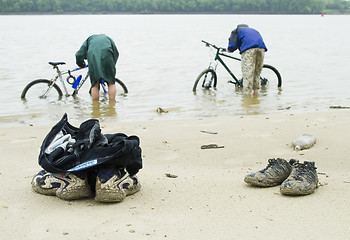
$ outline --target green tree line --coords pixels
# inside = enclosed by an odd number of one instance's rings
[[[262,14],[266,13],[275,14],[314,14],[324,12],[349,13],[350,1],[346,0],[0,0],[0,14],[52,14],[107,13],[113,14],[116,13],[251,13]]]

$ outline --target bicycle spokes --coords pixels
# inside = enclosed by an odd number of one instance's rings
[[[53,86],[53,83],[52,82],[48,84],[48,88],[43,92],[44,93],[39,96],[40,99],[44,99],[47,98],[47,97]]]

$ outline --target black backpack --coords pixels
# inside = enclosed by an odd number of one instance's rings
[[[77,128],[68,123],[68,118],[66,112],[60,121],[52,128],[43,141],[38,158],[40,166],[47,171],[53,173],[60,173],[85,171],[105,165],[112,166],[118,168],[125,168],[131,176],[135,174],[142,168],[141,148],[139,147],[140,141],[137,136],[128,136],[122,133],[110,134],[102,134],[98,119],[91,119],[84,122]],[[69,138],[74,139],[73,144],[66,148],[58,147],[51,152],[47,150],[50,145],[54,143],[58,135],[68,135]]]

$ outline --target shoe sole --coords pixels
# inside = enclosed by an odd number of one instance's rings
[[[96,192],[95,200],[99,202],[106,203],[120,202],[124,200],[127,197],[125,196],[129,196],[137,192],[141,189],[141,185],[139,184],[137,184],[137,185],[129,189],[122,191],[115,192],[113,191],[108,191],[104,189],[98,190]]]
[[[261,182],[257,179],[253,178],[247,178],[247,177],[243,180],[247,183],[253,186],[260,187],[273,187],[278,185],[282,183],[284,181],[282,180],[281,182],[277,182],[271,183]],[[264,181],[266,181],[265,179]]]
[[[56,196],[61,199],[66,200],[75,200],[85,198],[92,196],[92,194],[91,190],[89,186],[81,186],[83,187],[79,187],[69,190],[56,191]]]
[[[287,188],[282,188],[284,189],[280,189],[280,192],[285,195],[298,196],[307,195],[311,194],[315,192],[315,189],[311,189],[306,191],[297,191],[293,189]]]
[[[37,192],[38,193],[43,195],[54,196],[56,195],[56,190],[58,190],[54,188],[50,189],[44,189],[39,187],[32,182],[32,187],[33,191]]]
[[[120,202],[124,200],[126,196],[126,195],[125,191],[109,191],[105,189],[99,189],[101,190],[96,190],[96,194],[95,199],[96,201],[105,203]]]
[[[78,199],[87,198],[91,196],[92,195],[91,190],[89,187],[85,187],[77,188],[67,191],[67,190],[60,191],[55,189],[44,189],[32,184],[32,189],[36,192],[43,195],[52,196],[56,196],[61,199],[66,200],[74,200]]]

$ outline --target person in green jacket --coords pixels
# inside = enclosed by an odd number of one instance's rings
[[[107,36],[103,34],[95,34],[97,35],[92,35],[87,38],[82,45],[75,55],[76,59],[76,64],[80,67],[86,67],[85,58],[88,62],[88,67],[90,76],[91,86],[91,95],[93,100],[99,100],[99,84],[102,79],[108,84],[108,90],[109,100],[115,100],[116,92],[115,82],[116,68],[116,63],[119,56],[119,53],[115,44],[113,40]]]

